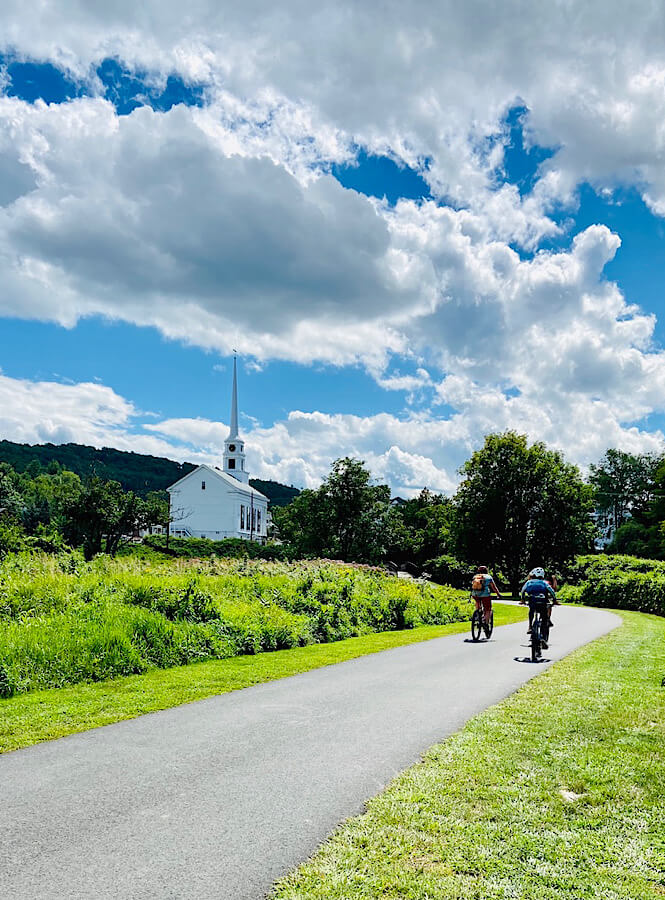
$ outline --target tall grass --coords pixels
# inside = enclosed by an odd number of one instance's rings
[[[0,565],[0,697],[32,690],[100,680],[193,662],[338,640],[368,633],[460,621],[470,616],[470,604],[463,591],[391,578],[375,569],[323,561],[294,563],[220,559],[152,561],[129,558],[114,560],[102,556],[88,563],[75,553],[55,557],[23,554],[7,557]]]

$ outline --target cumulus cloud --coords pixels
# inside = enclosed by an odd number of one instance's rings
[[[205,85],[205,107],[156,113],[146,107],[122,118],[98,95],[55,106],[0,97],[0,314],[55,321],[71,327],[83,316],[101,315],[155,327],[168,337],[227,353],[233,347],[255,358],[365,364],[383,388],[418,395],[426,388],[453,412],[415,417],[323,417],[314,411],[294,412],[267,430],[254,428],[256,473],[313,485],[340,452],[364,456],[377,473],[407,493],[424,483],[450,490],[457,466],[488,430],[512,426],[561,447],[585,464],[611,445],[647,450],[661,445],[662,435],[642,432],[633,423],[664,408],[665,356],[653,342],[655,318],[625,301],[619,286],[606,280],[603,268],[620,249],[620,238],[600,223],[567,238],[553,214],[573,204],[582,181],[602,191],[633,184],[656,215],[665,215],[663,7],[647,2],[531,5],[511,0],[491,9],[483,1],[383,5],[381,16],[357,1],[310,4],[289,0],[279,7],[192,0],[186,19],[173,0],[132,5],[53,0],[34,14],[17,0],[5,0],[0,48],[53,62],[101,93],[94,69],[102,58],[115,57],[157,83],[172,72]],[[102,397],[77,384],[70,396],[56,390],[44,433],[167,448],[162,452],[213,455],[221,426],[194,420],[172,420],[132,432],[133,411],[111,397],[120,420],[104,419]],[[328,173],[332,164],[350,160],[359,146],[412,165],[428,181],[434,200],[387,205],[342,188]],[[505,181],[506,110],[521,105],[526,141],[553,148],[526,194]],[[417,375],[385,374],[393,354],[418,360]],[[26,432],[39,436],[37,386]],[[82,423],[77,433],[72,410],[81,403]],[[560,250],[538,249],[556,235]]]
[[[182,447],[151,433],[141,432],[140,423],[141,414],[131,402],[106,386],[94,383],[63,384],[58,382],[35,382],[23,379],[16,379],[0,374],[0,433],[3,439],[24,443],[64,443],[73,442],[99,447],[107,446],[182,460]],[[199,448],[188,447],[186,457],[196,462],[209,458]]]

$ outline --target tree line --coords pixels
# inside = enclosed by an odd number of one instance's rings
[[[400,501],[391,500],[387,485],[374,484],[362,462],[350,458],[338,459],[320,489],[303,491],[287,508],[272,511],[281,537],[304,556],[323,556],[368,562],[411,562],[449,584],[467,585],[474,565],[482,562],[500,573],[514,592],[529,569],[538,564],[552,571],[561,571],[577,554],[596,551],[605,535],[605,551],[665,559],[665,457],[652,454],[632,454],[611,448],[585,477],[559,453],[538,442],[530,444],[526,436],[510,431],[486,436],[484,444],[460,469],[461,483],[452,498],[424,489],[416,498]]]
[[[44,470],[37,461],[32,461],[22,473],[6,463],[0,463],[0,555],[8,552],[33,548],[53,552],[67,546],[81,547],[88,560],[99,552],[116,553],[123,537],[149,525],[166,524],[168,520],[168,504],[165,492],[149,492],[144,498],[130,490],[125,490],[117,480],[105,480],[94,473],[84,478],[52,461]]]
[[[451,498],[424,490],[415,498],[400,502],[391,501],[388,486],[372,484],[370,474],[360,461],[348,458],[335,461],[330,474],[318,490],[306,490],[286,508],[272,512],[282,539],[292,543],[302,555],[327,556],[371,562],[408,560],[424,568],[446,570],[448,582],[467,581],[472,563],[482,562],[501,574],[514,592],[527,571],[536,564],[555,569],[581,551],[592,549],[595,535],[593,519],[594,493],[576,466],[566,463],[561,454],[540,443],[529,445],[526,436],[508,432],[488,435],[483,446],[461,468],[462,481],[455,495]]]
[[[425,489],[412,499],[392,498],[388,485],[376,484],[362,461],[348,457],[336,460],[321,487],[300,492],[287,506],[271,508],[277,534],[295,555],[374,563],[413,564],[450,583],[467,583],[472,564],[482,562],[500,572],[513,590],[530,567],[537,564],[556,570],[579,553],[592,551],[600,533],[612,535],[607,551],[665,559],[665,457],[647,454],[637,455],[610,449],[584,479],[579,469],[539,441],[530,445],[525,435],[509,432],[491,435],[460,469],[461,481],[457,491],[451,498]],[[0,554],[29,546],[51,551],[67,545],[81,547],[88,559],[100,552],[116,553],[123,537],[149,525],[168,524],[168,505],[165,491],[150,491],[143,496],[95,473],[83,477],[52,460],[45,468],[34,459],[21,471],[0,462]]]

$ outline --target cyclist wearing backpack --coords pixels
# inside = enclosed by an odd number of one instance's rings
[[[536,567],[529,573],[529,577],[520,591],[520,603],[525,604],[528,599],[529,611],[529,625],[527,633],[531,633],[534,613],[536,607],[540,606],[544,613],[547,612],[547,624],[549,630],[549,604],[558,604],[555,593],[552,587],[545,579],[545,573],[543,567]],[[547,650],[547,641],[543,641],[543,647]]]
[[[489,623],[490,615],[492,608],[491,592],[494,592],[499,599],[501,599],[501,595],[495,583],[486,566],[478,566],[476,573],[473,577],[471,585],[471,594],[475,602],[477,610],[483,607],[483,619],[485,624]]]

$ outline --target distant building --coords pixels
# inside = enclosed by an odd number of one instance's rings
[[[250,486],[244,450],[244,442],[238,431],[237,368],[234,357],[230,432],[225,441],[221,469],[215,466],[201,465],[168,488],[170,500],[170,534],[175,537],[201,537],[216,540],[227,538],[238,538],[265,542],[268,523],[268,500],[266,496]]]
[[[596,509],[591,516],[597,530],[597,534],[594,543],[596,549],[603,552],[613,541],[617,530],[617,526],[615,514],[613,510],[604,510]],[[624,511],[625,521],[631,518],[630,511]]]

